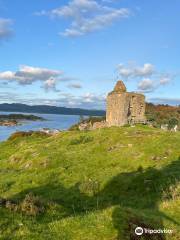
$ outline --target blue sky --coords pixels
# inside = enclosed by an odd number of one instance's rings
[[[71,107],[96,108],[105,108],[105,98],[108,92],[112,90],[117,79],[123,79],[129,91],[144,92],[147,100],[159,103],[180,104],[180,30],[179,26],[180,20],[180,0],[153,0],[149,1],[135,0],[35,0],[28,1],[15,0],[0,0],[0,102],[16,102],[32,104],[46,104]]]

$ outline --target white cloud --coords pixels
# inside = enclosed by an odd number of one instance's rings
[[[56,105],[66,106],[71,107],[76,107],[92,109],[103,109],[105,108],[106,96],[107,95],[102,94],[86,93],[82,95],[78,96],[73,95],[73,94],[66,93],[62,93],[59,95],[59,99],[57,101]]]
[[[86,34],[92,32],[99,30],[108,26],[112,24],[113,22],[122,18],[125,18],[130,16],[130,10],[126,8],[122,8],[118,9],[114,8],[111,8],[107,6],[102,2],[101,4],[94,0],[71,0],[68,4],[59,8],[54,9],[49,12],[43,11],[36,13],[38,15],[48,15],[52,17],[56,17],[70,19],[71,21],[70,26],[68,27],[61,33],[60,34],[64,36],[70,37],[81,36]]]
[[[68,85],[68,88],[81,89],[82,87],[82,85],[78,83],[72,83]]]
[[[3,102],[10,103],[21,103],[33,105],[37,105],[41,104],[58,106],[67,107],[91,109],[105,109],[105,104],[106,96],[104,95],[99,95],[92,93],[87,93],[77,96],[74,95],[69,93],[64,93],[62,92],[58,94],[60,96],[56,97],[50,97],[47,94],[47,98],[44,98],[39,95],[37,96],[38,95],[32,93],[30,94],[26,94],[26,96],[14,93],[11,93],[3,91],[4,92],[0,92],[0,103],[5,103]]]
[[[11,27],[12,23],[12,20],[8,19],[0,18],[0,40],[6,39],[10,37],[12,35],[12,31]]]
[[[143,79],[143,80],[139,82],[138,86],[138,90],[145,92],[152,92],[155,88],[156,87],[154,81],[148,78],[147,78]]]
[[[166,85],[170,83],[174,77],[173,74],[157,71],[154,65],[150,63],[146,63],[141,66],[138,66],[135,62],[131,62],[127,64],[122,64],[122,63],[118,65],[117,70],[120,77],[125,80],[132,80],[136,82],[137,82],[137,89],[142,92],[147,93],[154,91],[158,88],[162,86]]]
[[[51,90],[49,89],[55,90],[56,88],[56,83],[59,81],[64,81],[69,80],[66,76],[65,78],[62,71],[61,71],[44,68],[35,67],[23,65],[21,66],[20,66],[18,71],[14,72],[10,71],[2,72],[0,72],[0,80],[7,81],[12,82],[10,81],[15,81],[19,84],[24,85],[28,85],[34,83],[32,82],[41,81],[43,82],[43,87],[47,90]]]
[[[172,76],[168,75],[170,74],[164,74],[166,75],[162,75],[160,78],[160,85],[166,85],[171,82]]]
[[[49,79],[45,81],[44,86],[45,89],[47,90],[51,89],[56,90],[56,79],[53,77],[49,78]]]
[[[142,66],[144,67],[138,67],[134,69],[135,76],[139,77],[150,76],[154,73],[155,69],[154,71],[154,67],[153,65],[149,63],[146,63]]]
[[[150,63],[146,63],[142,66],[138,66],[133,64],[128,64],[127,66],[123,64],[119,64],[117,68],[118,70],[119,75],[124,78],[133,78],[144,77],[148,77],[155,73],[155,69],[153,65]]]

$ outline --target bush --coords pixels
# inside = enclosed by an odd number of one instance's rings
[[[90,195],[94,196],[97,195],[100,190],[100,184],[97,180],[89,179],[88,180],[80,184],[79,187],[80,192]]]
[[[8,200],[1,198],[0,199],[0,207],[4,207],[9,210],[15,212],[21,212],[25,214],[25,215],[32,216],[36,216],[44,212],[45,210],[45,208],[42,202],[39,197],[38,197],[32,194],[34,193],[30,193],[26,195],[22,202],[16,202],[13,200]]]
[[[29,137],[33,135],[42,137],[49,136],[48,134],[43,132],[37,131],[28,131],[30,132],[18,131],[20,132],[16,132],[11,135],[8,139],[9,140],[11,140],[9,141],[15,140],[19,138],[25,137]]]
[[[93,141],[93,137],[89,136],[85,136],[81,135],[79,138],[73,139],[70,141],[70,145],[84,144],[89,142]]]
[[[168,123],[168,128],[171,129],[175,127],[175,126],[179,124],[179,123],[178,119],[174,118],[171,118]]]
[[[80,131],[79,128],[79,124],[75,124],[73,125],[67,130],[72,131]]]
[[[34,216],[38,215],[44,212],[45,209],[39,197],[33,195],[33,193],[30,193],[26,195],[23,201],[20,206],[21,211],[27,215]]]

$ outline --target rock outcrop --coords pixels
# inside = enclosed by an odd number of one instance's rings
[[[84,122],[79,124],[79,126],[78,126],[80,131],[91,130],[99,129],[107,127],[107,125],[106,121],[99,121],[97,122],[92,123],[90,122]]]

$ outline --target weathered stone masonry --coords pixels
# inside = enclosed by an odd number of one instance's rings
[[[142,94],[140,94],[132,92],[133,93],[128,93],[124,84],[122,81],[118,81],[113,91],[108,94],[107,101],[106,118],[107,126],[122,126],[126,124],[143,123],[146,121],[145,114],[145,96]]]

